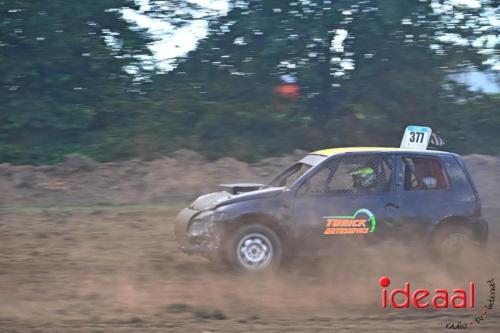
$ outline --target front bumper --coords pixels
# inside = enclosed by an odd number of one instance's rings
[[[177,216],[175,223],[175,234],[179,249],[184,252],[190,254],[199,254],[208,257],[216,256],[219,252],[220,244],[220,235],[217,230],[209,230],[211,231],[200,235],[190,235],[189,229],[194,220],[204,213],[200,211],[186,208],[181,210]]]

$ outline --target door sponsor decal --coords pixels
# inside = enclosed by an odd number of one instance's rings
[[[323,233],[325,235],[354,234],[366,234],[375,232],[376,228],[376,219],[373,213],[365,208],[357,210],[352,216],[327,216],[323,217],[326,221],[326,227]]]

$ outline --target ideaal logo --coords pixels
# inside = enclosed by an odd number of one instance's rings
[[[323,218],[326,219],[326,227],[323,234],[326,235],[351,234],[366,234],[375,232],[376,228],[376,219],[373,213],[367,209],[363,208],[357,211],[351,216],[327,216]]]
[[[464,289],[454,289],[450,292],[445,289],[435,289],[432,294],[428,289],[420,288],[412,292],[410,282],[405,282],[404,288],[395,288],[389,294],[387,288],[391,282],[388,276],[384,276],[379,279],[379,283],[382,288],[382,307],[387,308],[389,303],[394,308],[410,308],[410,304],[412,304],[414,308],[421,309],[432,307],[436,309],[446,309],[450,307],[455,308],[465,308],[470,307],[472,310],[475,306],[475,286],[474,282],[469,282],[468,290]],[[403,302],[397,302],[396,297],[399,295]]]
[[[391,282],[388,276],[384,276],[379,279],[379,283],[382,288],[382,308],[387,308],[389,305],[397,309],[410,308],[410,303],[414,309],[424,309],[430,307],[437,309],[447,309],[451,307],[456,309],[475,308],[475,283],[470,281],[467,289],[456,288],[450,292],[445,289],[436,289],[432,292],[424,288],[415,289],[412,293],[410,282],[405,282],[404,288],[396,288],[389,292],[387,289]],[[493,278],[485,282],[489,287],[489,297],[482,309],[479,315],[467,322],[457,321],[459,322],[448,322],[445,327],[448,329],[466,329],[474,324],[478,324],[484,320],[487,316],[489,311],[493,309],[495,301],[495,283]],[[399,302],[395,299],[399,295]]]

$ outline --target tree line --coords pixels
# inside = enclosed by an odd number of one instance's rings
[[[180,148],[195,149],[209,158],[232,156],[250,161],[299,149],[311,150],[325,147],[359,145],[398,145],[404,128],[408,124],[427,125],[438,131],[447,143],[446,149],[462,153],[500,153],[500,96],[471,90],[453,79],[451,74],[472,68],[485,69],[485,56],[471,46],[461,47],[451,44],[436,44],[436,31],[441,24],[429,4],[421,1],[380,0],[362,1],[247,1],[244,6],[233,6],[228,15],[210,22],[210,34],[169,73],[158,73],[146,67],[138,74],[123,70],[131,61],[151,52],[147,47],[151,40],[147,33],[130,27],[113,8],[136,5],[132,2],[112,0],[88,2],[68,2],[60,0],[37,2],[11,0],[0,3],[0,162],[37,164],[58,162],[68,153],[80,153],[102,161],[136,158],[151,159],[160,157]],[[105,42],[110,30],[119,42],[119,51]]]

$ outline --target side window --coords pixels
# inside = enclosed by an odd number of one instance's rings
[[[329,191],[334,194],[353,193],[380,193],[392,191],[392,179],[393,169],[391,156],[386,154],[359,154],[345,157],[339,160],[328,186]]]
[[[298,191],[299,193],[320,194],[339,195],[344,194],[367,193],[380,193],[392,191],[392,182],[393,166],[392,159],[389,155],[381,154],[357,154],[338,158],[315,174],[304,184],[304,188]]]
[[[409,156],[402,158],[404,171],[404,187],[405,191],[420,190],[433,190],[449,188],[449,183],[440,161],[434,157],[413,157]]]
[[[330,167],[326,166],[321,169],[308,179],[299,190],[299,194],[319,195],[328,193],[327,187],[328,181],[332,172]]]
[[[474,194],[474,190],[472,186],[462,168],[459,164],[456,158],[452,156],[446,156],[443,160],[444,165],[447,171],[447,175],[449,176],[449,180],[454,188],[454,194],[458,195],[459,193],[467,198],[471,198]]]

